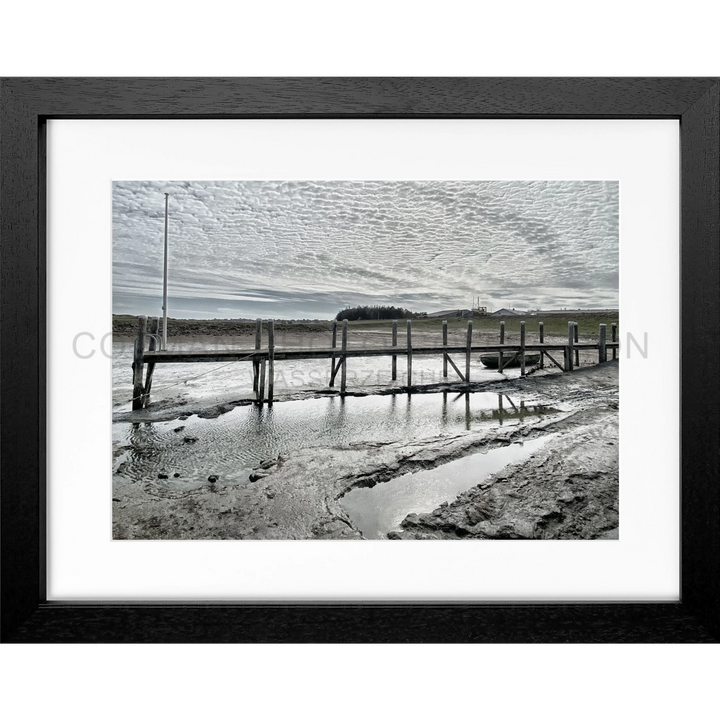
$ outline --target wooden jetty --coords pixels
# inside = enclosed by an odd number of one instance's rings
[[[442,355],[443,378],[448,378],[448,367],[451,367],[462,383],[471,383],[471,355],[476,354],[498,354],[498,372],[519,361],[522,376],[526,375],[526,357],[539,355],[539,367],[544,367],[545,358],[562,371],[572,371],[579,363],[579,351],[597,350],[599,363],[607,362],[609,349],[614,360],[618,348],[616,324],[612,324],[612,341],[606,342],[606,324],[599,325],[598,342],[579,342],[577,323],[568,322],[568,343],[558,344],[545,343],[543,323],[539,323],[539,343],[526,343],[525,321],[520,323],[520,344],[505,344],[505,321],[500,323],[499,343],[492,345],[474,345],[472,341],[473,322],[468,320],[466,340],[462,345],[448,344],[447,321],[442,321],[442,346],[414,346],[412,340],[412,320],[406,320],[407,341],[405,347],[397,345],[397,321],[393,321],[390,346],[375,348],[348,348],[348,320],[342,320],[341,347],[337,347],[337,321],[333,322],[331,347],[316,349],[277,349],[275,345],[274,320],[256,320],[254,348],[243,350],[157,350],[160,343],[157,317],[140,316],[134,345],[133,366],[133,410],[141,409],[149,404],[155,365],[166,363],[206,363],[251,362],[253,366],[253,393],[258,404],[272,403],[274,396],[274,369],[276,361],[293,360],[329,359],[331,363],[329,387],[334,387],[337,374],[340,373],[340,394],[345,396],[347,388],[347,359],[370,357],[391,357],[391,380],[397,380],[397,358],[405,355],[407,366],[406,392],[412,392],[412,364],[414,356]],[[464,373],[450,355],[465,355]],[[268,344],[266,348],[262,347],[263,324],[267,329]],[[551,353],[562,353],[562,362],[558,361]],[[149,347],[145,349],[146,339]]]

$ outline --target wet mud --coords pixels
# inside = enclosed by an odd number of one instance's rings
[[[134,481],[121,473],[113,476],[113,537],[117,539],[364,539],[362,531],[354,525],[342,500],[352,489],[390,482],[397,477],[434,468],[457,459],[544,436],[548,440],[521,463],[511,463],[432,512],[410,514],[385,536],[391,539],[589,539],[615,536],[618,520],[618,363],[611,362],[566,374],[538,373],[524,379],[501,379],[503,391],[525,402],[560,408],[553,414],[529,414],[518,424],[482,426],[420,438],[407,438],[392,442],[377,441],[305,448],[261,460],[242,484],[200,483],[192,489],[179,491],[152,483]]]

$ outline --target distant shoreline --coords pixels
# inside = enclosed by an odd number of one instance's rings
[[[566,334],[568,321],[578,321],[580,334],[597,334],[600,323],[608,324],[608,334],[611,324],[619,322],[619,311],[576,312],[568,311],[564,315],[554,311],[547,314],[543,313],[511,316],[477,316],[472,318],[474,330],[498,330],[503,320],[507,332],[519,331],[521,321],[525,321],[527,330],[531,332],[537,330],[539,321],[544,323],[545,334]],[[255,332],[255,320],[201,320],[168,318],[168,337],[206,336],[215,337],[252,337]],[[330,333],[334,320],[275,320],[276,333],[288,332],[297,333]],[[137,330],[137,317],[130,315],[113,315],[113,334],[117,339],[134,337]],[[348,322],[349,327],[364,330],[392,329],[393,320],[359,320]],[[420,331],[442,327],[443,318],[412,318],[413,330]],[[446,318],[449,330],[467,328],[468,317]],[[398,320],[398,327],[405,327],[405,320]]]

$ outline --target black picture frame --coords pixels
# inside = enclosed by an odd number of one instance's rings
[[[7,78],[0,80],[0,472],[0,572],[1,612],[0,639],[6,642],[716,642],[720,637],[720,342],[717,327],[720,296],[720,79],[714,78]],[[46,359],[46,171],[45,142],[46,120],[57,118],[95,119],[376,118],[509,119],[679,119],[681,136],[681,397],[681,601],[666,603],[314,603],[107,603],[51,602],[46,601]]]

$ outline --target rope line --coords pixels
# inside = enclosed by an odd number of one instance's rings
[[[152,394],[159,393],[182,384],[187,384],[187,383],[198,379],[204,376],[220,370],[231,365],[233,365],[237,362],[251,357],[251,355],[247,355],[239,360],[234,360],[219,366],[193,377],[185,379],[169,385],[158,388],[152,392]],[[151,393],[146,393],[144,392],[138,397],[143,398],[150,397]]]

